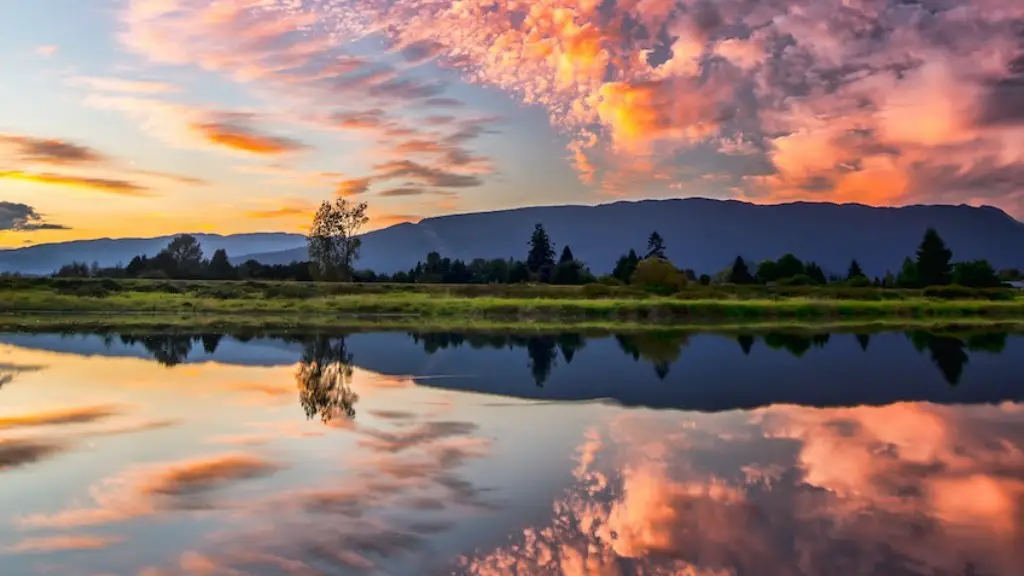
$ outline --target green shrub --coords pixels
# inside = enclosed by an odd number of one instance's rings
[[[982,291],[958,285],[949,285],[945,286],[930,286],[925,288],[923,293],[925,297],[940,299],[987,299],[987,297]]]
[[[791,277],[785,278],[778,280],[778,285],[783,286],[813,286],[817,284],[811,277],[805,274],[798,274]]]
[[[582,287],[582,293],[585,298],[604,298],[612,296],[616,291],[610,286],[602,283],[596,283],[594,284],[587,284]]]
[[[631,278],[631,285],[649,292],[668,295],[676,292],[687,286],[687,279],[669,260],[658,258],[646,258],[639,263]]]

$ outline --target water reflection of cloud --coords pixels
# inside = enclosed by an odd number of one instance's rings
[[[49,458],[66,449],[66,445],[53,440],[31,439],[0,439],[0,471],[11,469],[30,464]]]
[[[432,556],[430,539],[455,527],[451,514],[472,510],[493,509],[494,503],[487,500],[488,492],[463,476],[463,468],[469,461],[490,456],[491,440],[480,436],[476,424],[452,420],[436,420],[429,407],[423,411],[371,409],[340,434],[354,436],[353,453],[346,458],[345,473],[338,477],[321,479],[311,486],[297,486],[232,505],[229,527],[210,535],[204,545],[183,555],[176,568],[153,567],[146,574],[157,575],[184,574],[341,573],[345,574],[396,573],[385,567],[396,561],[422,567]]]
[[[603,429],[589,432],[580,448],[576,487],[554,505],[551,523],[526,530],[510,544],[464,558],[456,571],[467,574],[752,574],[800,575],[854,573],[915,574],[963,574],[966,566],[980,573],[1016,575],[1024,559],[1019,543],[1024,533],[1024,426],[1013,406],[952,407],[911,403],[879,407],[831,409],[779,406],[753,411],[738,422],[735,415],[695,416],[696,427],[686,426],[678,416],[646,412],[617,419]]]
[[[109,536],[69,535],[49,537],[24,539],[1,550],[5,554],[46,554],[56,552],[90,550],[100,550],[120,543],[124,541],[123,537]]]
[[[73,507],[51,514],[38,514],[22,518],[19,522],[25,528],[68,528],[116,523],[138,517],[173,511],[213,509],[220,505],[212,496],[213,492],[238,482],[266,477],[279,470],[280,465],[258,455],[243,453],[229,453],[176,462],[151,465],[129,470],[121,475],[107,479],[100,484],[90,488],[90,494],[96,505],[92,507]]]
[[[0,430],[17,428],[49,426],[84,424],[92,423],[103,420],[122,414],[124,410],[122,406],[110,405],[76,407],[59,409],[51,411],[7,416],[0,417]]]

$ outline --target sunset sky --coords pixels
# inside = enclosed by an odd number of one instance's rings
[[[317,204],[338,194],[369,202],[373,228],[434,215],[539,204],[596,203],[625,199],[698,196],[763,202],[814,200],[891,205],[922,203],[990,204],[1024,218],[1024,1],[1006,0],[2,0],[0,12],[0,247],[105,236],[150,236],[179,232],[303,231]]]

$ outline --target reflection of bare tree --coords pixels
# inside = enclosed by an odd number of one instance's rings
[[[296,378],[301,404],[308,418],[312,419],[317,416],[325,424],[338,417],[349,419],[354,418],[355,414],[354,406],[359,397],[350,387],[353,371],[352,354],[347,351],[345,337],[334,339],[320,335],[306,344]]]

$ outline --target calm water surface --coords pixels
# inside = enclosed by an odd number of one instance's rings
[[[597,337],[379,333],[283,337],[6,334],[0,341],[0,575],[13,575],[565,574],[570,575],[1024,575],[1024,335],[907,333],[732,336],[659,333]]]

